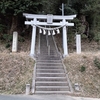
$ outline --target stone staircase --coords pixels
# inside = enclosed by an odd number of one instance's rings
[[[66,77],[66,72],[59,54],[57,51],[57,49],[53,40],[52,36],[48,36],[48,38],[44,35],[41,34],[40,41],[40,53],[37,58],[36,61],[36,68],[35,83],[35,94],[62,94],[71,93],[72,91],[72,89],[68,79],[68,77]],[[48,48],[49,46],[49,50]]]

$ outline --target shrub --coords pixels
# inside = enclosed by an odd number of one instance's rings
[[[9,48],[11,46],[8,42],[5,46],[7,48]]]
[[[83,72],[87,69],[86,68],[83,64],[80,69],[81,72]]]
[[[0,25],[0,32],[3,32],[6,27],[5,25],[1,24]]]
[[[100,40],[100,32],[97,32],[94,37],[94,41],[99,42]]]
[[[11,42],[13,38],[13,36],[9,34],[3,34],[3,40],[5,40],[7,42]]]
[[[24,42],[26,40],[22,37],[19,37],[18,40],[20,42]]]
[[[95,68],[96,66],[99,70],[100,68],[100,59],[96,58],[95,57],[94,62]]]

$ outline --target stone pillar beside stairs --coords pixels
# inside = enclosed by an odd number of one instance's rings
[[[18,32],[13,32],[13,37],[12,48],[12,52],[17,52],[18,44]]]
[[[76,37],[76,50],[77,54],[80,54],[81,52],[81,35],[77,34]]]

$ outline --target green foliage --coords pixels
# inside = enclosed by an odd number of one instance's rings
[[[86,68],[83,64],[80,69],[81,72],[83,72],[87,69]]]
[[[1,24],[0,25],[0,32],[4,32],[2,31],[7,27],[5,25]]]
[[[79,18],[81,14],[82,15],[86,16],[86,20],[89,24],[89,35],[90,33],[89,39],[92,40],[93,40],[95,35],[97,32],[94,31],[95,29],[96,31],[97,29],[99,32],[100,28],[99,30],[98,30],[98,27],[100,26],[100,9],[99,11],[100,7],[100,0],[82,0],[80,3],[80,0],[73,0],[72,3],[72,9],[73,7],[76,11],[78,15]],[[97,35],[95,38],[98,42],[99,38],[98,40]]]
[[[42,6],[41,0],[0,0],[0,19],[4,20],[2,21],[6,26],[7,24],[7,31],[5,33],[9,32],[8,34],[10,33],[11,35],[12,31],[19,29],[19,27],[23,25],[24,17],[23,19],[22,13],[39,13],[42,9],[41,10]],[[0,30],[5,30],[2,28],[0,28]]]
[[[73,28],[74,34],[76,32],[78,34],[84,33],[83,32],[85,29],[84,24],[83,26],[78,18],[75,18],[73,21],[75,25],[74,26],[74,30]]]
[[[19,36],[18,41],[20,42],[24,42],[25,40],[23,37]]]
[[[95,57],[94,62],[95,68],[96,66],[99,70],[100,68],[100,59],[96,58]]]
[[[9,48],[11,46],[12,38],[13,38],[12,35],[8,34],[2,34],[1,38],[2,42],[6,43],[5,44],[5,48]]]
[[[65,3],[64,9],[65,15],[77,14],[75,13],[77,13],[75,9],[73,9],[70,5],[66,4]]]
[[[5,46],[5,48],[9,48],[11,46],[10,43],[7,43]]]
[[[85,8],[81,10],[85,13],[93,13],[91,14],[95,13],[99,13],[100,11],[99,12],[100,6],[100,1],[98,0],[88,0],[86,3]]]
[[[13,37],[12,35],[8,34],[3,34],[2,39],[3,37],[3,40],[7,42],[11,42]]]
[[[97,32],[94,37],[94,40],[99,43],[100,41],[100,32]]]
[[[90,25],[90,28],[93,29],[97,28],[98,24],[96,23],[100,22],[100,19],[99,18],[99,20],[99,22],[97,17],[99,16],[99,17],[100,18],[100,15],[99,14],[100,12],[99,8],[100,10],[100,1],[98,0],[87,0],[87,3],[86,3],[84,8],[80,10],[82,11],[81,12],[88,16],[88,21]]]
[[[7,42],[11,42],[13,37],[12,35],[8,34],[3,34],[2,36],[2,40]]]
[[[98,31],[100,30],[99,28],[100,24],[100,0],[82,0],[80,3],[80,0],[0,0],[0,15],[1,13],[4,17],[5,15],[6,23],[8,27],[6,28],[9,29],[8,32],[10,29],[12,24],[10,24],[14,21],[12,21],[9,23],[7,23],[8,17],[9,14],[9,18],[11,21],[13,15],[14,16],[18,16],[18,17],[20,20],[19,16],[23,17],[22,14],[23,13],[28,13],[45,14],[49,14],[47,13],[56,14],[60,14],[61,16],[61,10],[58,8],[61,8],[62,3],[64,3],[64,14],[67,15],[72,14],[76,14],[78,15],[77,18],[81,15],[87,16],[86,17],[86,19],[89,24],[89,29],[90,29],[89,31],[91,35],[90,39],[91,37],[93,40],[93,38],[97,41],[99,41],[98,35],[94,36],[95,32],[94,29]],[[78,34],[82,33],[83,29],[84,31],[84,26],[81,26],[81,24],[79,20],[77,19],[73,20],[75,21],[75,26],[74,33],[77,32]],[[6,29],[5,28],[5,27],[0,24],[0,32]],[[16,26],[18,25],[14,24],[12,25],[16,25]],[[23,23],[22,21],[21,25]],[[15,22],[17,22],[16,20]]]
[[[76,10],[77,14],[81,14],[81,10],[84,9],[87,2],[87,0],[82,0],[80,3],[80,0],[72,0],[72,4],[71,2],[72,6],[72,8]]]
[[[56,12],[59,12],[57,11],[59,9],[59,5],[61,5],[60,0],[43,0],[41,2],[43,6],[42,12],[39,12],[43,14],[56,14]],[[60,4],[59,3],[60,3]]]
[[[38,8],[39,10],[41,6],[41,2],[39,2],[39,0],[38,1],[28,0],[12,0],[14,1],[10,0],[0,0],[0,9],[1,13],[7,15],[8,14],[15,15],[15,16],[21,13],[29,11],[30,12],[34,12],[34,13],[38,12]]]

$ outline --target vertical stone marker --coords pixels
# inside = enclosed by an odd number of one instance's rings
[[[80,54],[81,52],[81,35],[76,35],[76,50],[77,54]]]
[[[26,95],[29,95],[30,93],[30,84],[26,84]]]
[[[12,52],[17,52],[18,40],[18,32],[13,32],[13,39],[12,48]]]

